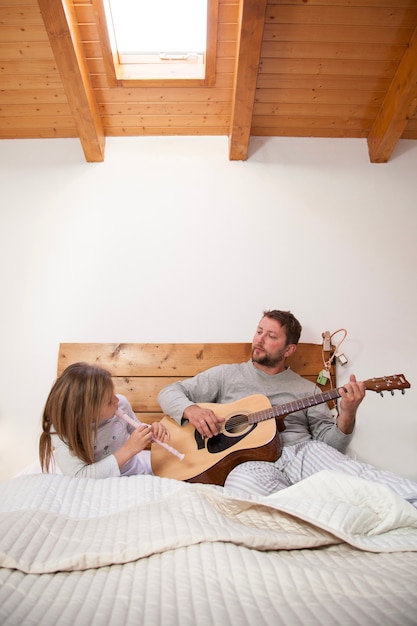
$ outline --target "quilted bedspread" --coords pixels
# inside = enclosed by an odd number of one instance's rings
[[[205,542],[227,542],[259,550],[283,550],[313,548],[345,542],[359,549],[376,552],[417,551],[417,510],[384,486],[330,471],[324,471],[289,488],[265,498],[249,499],[225,493],[221,488],[204,485],[192,485],[171,480],[145,476],[124,479],[114,478],[100,481],[91,479],[73,479],[63,476],[23,476],[0,486],[0,565],[30,573],[43,573],[80,570],[130,562],[158,553]]]
[[[149,476],[97,480],[48,475],[25,475],[0,484],[0,622],[1,626],[120,626],[212,626],[216,624],[231,626],[407,626],[417,625],[417,510],[385,487],[331,472],[324,472],[267,498],[253,499],[226,492],[220,487],[190,484]]]

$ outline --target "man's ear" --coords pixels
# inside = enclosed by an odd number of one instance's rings
[[[293,355],[297,348],[297,345],[295,344],[289,344],[286,349],[285,354],[285,359]]]

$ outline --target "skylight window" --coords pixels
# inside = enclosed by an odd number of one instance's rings
[[[198,84],[213,84],[215,63],[217,24],[218,0],[159,0],[155,2],[151,0],[96,0],[104,15],[103,23],[107,25],[105,41],[109,43],[116,81],[123,84],[128,81],[149,81],[162,80],[171,83],[184,80],[189,84],[194,81]]]
[[[158,2],[147,0],[110,0],[110,4],[117,48],[120,54],[148,54],[152,53],[163,54],[180,54],[205,53],[206,47],[207,25],[207,0],[158,0]]]

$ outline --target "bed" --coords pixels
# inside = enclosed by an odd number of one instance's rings
[[[0,483],[0,625],[111,625],[115,624],[200,626],[216,624],[245,625],[396,625],[417,625],[417,510],[383,486],[326,470],[285,490],[264,498],[227,494],[221,486],[183,481],[157,476],[135,476],[102,480],[75,479],[57,474],[31,473]],[[141,420],[150,422],[160,417],[156,394],[169,381],[189,376],[213,363],[247,359],[251,347],[245,344],[61,344],[57,372],[76,360],[99,362],[112,371],[117,391],[126,395]],[[320,345],[301,344],[292,367],[307,377],[316,377],[323,360]]]

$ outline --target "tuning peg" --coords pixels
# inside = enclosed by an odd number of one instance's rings
[[[394,395],[394,391],[392,389],[391,391],[391,395],[393,396]]]
[[[405,393],[405,389],[402,389],[401,392],[403,396]]]
[[[381,391],[377,393],[382,397],[383,397],[383,392]]]

